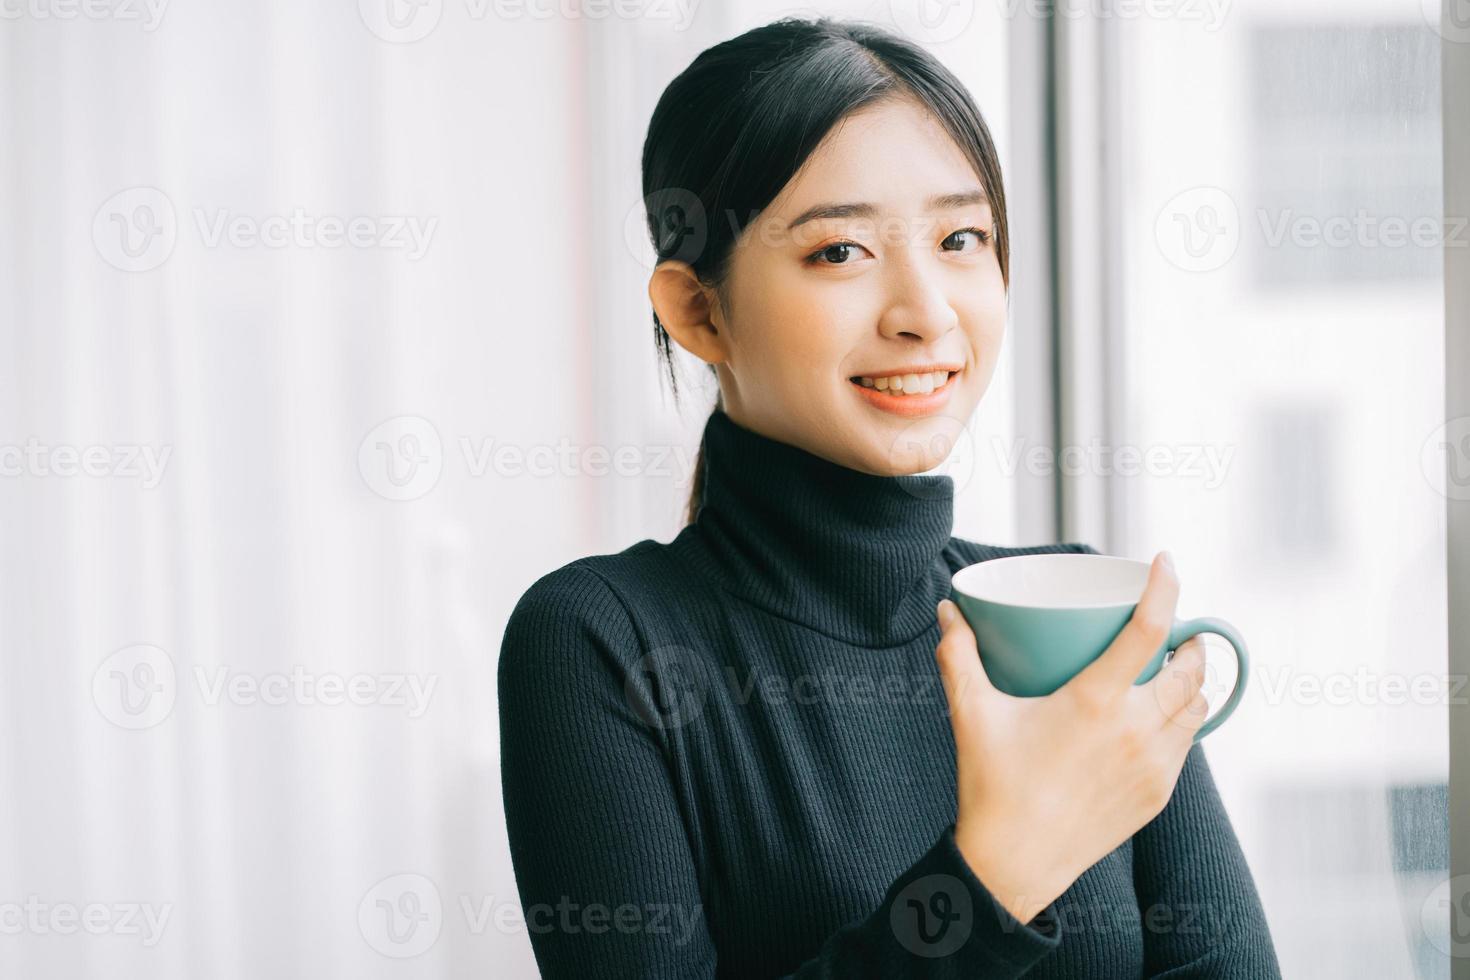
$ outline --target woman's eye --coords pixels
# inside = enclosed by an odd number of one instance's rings
[[[847,260],[851,255],[853,249],[859,247],[853,242],[835,242],[820,249],[808,257],[808,262],[814,264],[830,264],[834,265],[847,264]]]
[[[988,230],[973,227],[957,230],[946,238],[944,243],[946,247],[960,236],[969,235],[976,239],[977,247],[982,247],[989,241],[990,237]],[[953,251],[960,251],[964,249],[961,243],[958,247],[945,249]]]
[[[806,261],[810,264],[820,264],[837,265],[849,264],[849,259],[855,257],[854,250],[864,248],[852,241],[839,241],[827,245],[808,256]],[[974,239],[972,251],[982,248],[990,241],[990,233],[986,229],[971,227],[958,230],[950,234],[943,242],[946,251],[965,251],[964,235]]]

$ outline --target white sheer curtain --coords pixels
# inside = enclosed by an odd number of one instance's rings
[[[3,298],[0,343],[0,861],[0,976],[23,977],[435,976],[534,973],[524,929],[506,923],[516,901],[499,810],[494,675],[500,628],[529,572],[584,549],[595,528],[589,488],[569,479],[504,478],[470,468],[460,446],[549,444],[588,433],[586,257],[573,204],[587,182],[579,65],[588,25],[572,19],[511,23],[449,6],[431,34],[412,44],[381,39],[353,4],[174,3],[153,24],[32,7],[0,26]],[[441,437],[436,483],[393,487],[376,446],[427,423]],[[442,908],[409,942],[406,918],[390,936],[382,898],[401,916],[433,898]],[[385,439],[365,439],[382,421],[406,416]]]
[[[7,3],[0,26],[0,760],[0,976],[27,977],[534,976],[504,837],[496,752],[495,667],[501,628],[516,598],[533,579],[573,557],[675,532],[688,474],[681,469],[708,408],[695,396],[678,415],[656,377],[637,232],[629,246],[624,219],[638,206],[638,149],[658,90],[702,47],[782,11],[695,8],[692,19],[543,17],[469,0],[140,4]],[[989,476],[966,486],[960,532],[1005,539],[1012,506]],[[598,451],[638,446],[637,474],[597,477]],[[957,34],[944,51],[998,87],[1003,61],[977,68]],[[985,423],[1006,419],[1005,375]],[[978,39],[993,13],[964,26]]]

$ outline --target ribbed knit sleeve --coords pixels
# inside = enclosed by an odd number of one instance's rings
[[[1133,835],[1134,876],[1143,930],[1146,978],[1215,978],[1219,980],[1280,980],[1281,973],[1266,919],[1249,867],[1216,787],[1201,743],[1191,747],[1171,798],[1159,815]]]
[[[542,577],[522,596],[507,623],[498,668],[502,790],[519,897],[541,974],[549,980],[596,978],[711,978],[721,973],[715,937],[704,914],[696,857],[661,732],[645,722],[629,672],[643,654],[634,624],[619,598],[595,571],[573,564]],[[827,936],[814,956],[786,975],[805,978],[919,977],[1000,980],[1019,977],[1062,941],[1053,906],[1027,926],[1018,922],[996,902],[957,850],[951,824],[886,890],[880,907]],[[730,886],[760,888],[755,881]]]

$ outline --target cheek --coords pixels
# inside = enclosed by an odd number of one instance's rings
[[[978,358],[994,361],[1004,334],[1008,312],[1004,291],[988,291],[961,310],[962,321]]]
[[[862,329],[862,323],[871,322],[871,315],[850,289],[846,294],[820,290],[787,275],[766,278],[760,296],[750,307],[758,311],[758,325],[751,328],[760,331],[763,350],[771,355],[775,370],[783,375],[809,377],[830,372],[833,366],[842,360],[855,342],[852,331]]]

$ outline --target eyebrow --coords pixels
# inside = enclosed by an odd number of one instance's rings
[[[876,216],[878,209],[872,203],[859,202],[855,203],[829,203],[817,205],[803,212],[786,227],[789,231],[804,223],[815,220],[834,218],[865,217],[870,218]],[[929,210],[951,210],[978,204],[986,204],[988,200],[982,188],[974,188],[969,190],[932,196],[926,203]]]

